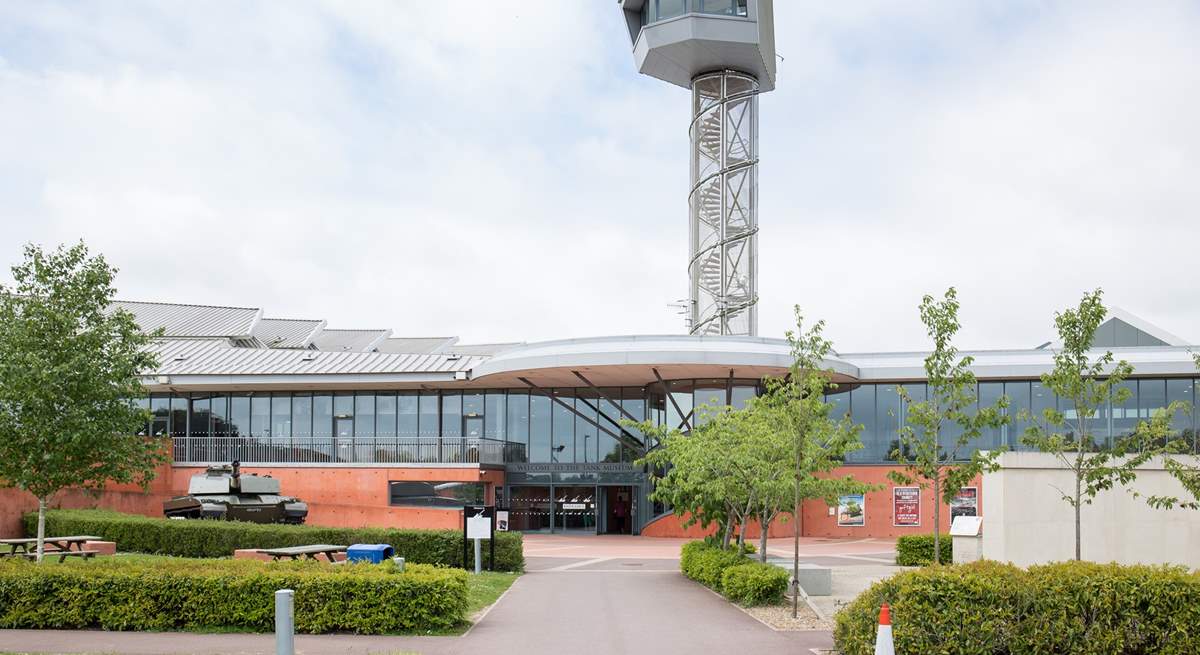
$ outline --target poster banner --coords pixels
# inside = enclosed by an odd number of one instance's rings
[[[894,527],[910,527],[919,526],[921,521],[920,512],[920,487],[893,487],[893,503]]]
[[[955,517],[962,516],[978,516],[978,487],[962,487],[950,505],[951,517],[951,522]]]
[[[863,494],[856,494],[852,495],[844,495],[839,497],[838,512],[838,525],[842,527],[861,527],[865,525],[865,498]]]

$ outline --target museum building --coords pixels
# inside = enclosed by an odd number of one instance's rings
[[[63,506],[95,506],[160,515],[162,499],[183,493],[191,476],[210,465],[241,461],[245,470],[278,477],[285,493],[308,501],[310,524],[409,527],[458,527],[463,503],[488,502],[509,510],[512,530],[589,534],[630,533],[658,536],[696,536],[697,528],[684,529],[668,509],[649,500],[649,475],[635,460],[655,445],[628,422],[646,420],[687,431],[703,418],[697,409],[707,404],[739,406],[759,392],[762,377],[784,374],[792,360],[786,340],[727,336],[616,336],[529,343],[467,345],[453,337],[399,338],[386,329],[329,329],[324,321],[269,318],[261,309],[120,301],[145,331],[164,330],[153,346],[160,364],[143,379],[150,394],[138,401],[151,412],[147,433],[171,437],[172,463],[162,469],[148,492],[115,484],[98,498],[74,493],[64,495]],[[863,427],[864,448],[851,454],[838,472],[884,486],[851,503],[855,512],[837,511],[821,502],[806,502],[800,521],[805,536],[891,536],[930,529],[932,516],[930,492],[896,487],[886,477],[906,409],[896,389],[901,384],[916,398],[924,396],[923,352],[838,354],[825,362],[837,385],[827,398]],[[1130,433],[1136,423],[1177,399],[1191,403],[1197,392],[1197,370],[1185,341],[1117,309],[1097,334],[1096,348],[1110,349],[1135,367],[1135,378],[1125,382],[1134,393],[1124,405],[1104,408],[1097,420],[1098,434],[1109,439]],[[1007,394],[1014,423],[986,434],[972,448],[1021,450],[1019,412],[1056,406],[1057,400],[1037,379],[1052,366],[1053,343],[1033,349],[972,351],[980,403],[987,405]],[[983,513],[978,486],[964,490],[960,511]],[[1180,414],[1175,421],[1180,434],[1194,442],[1195,416]],[[791,525],[777,524],[780,534],[791,533]]]

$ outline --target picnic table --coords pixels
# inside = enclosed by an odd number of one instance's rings
[[[320,544],[313,545],[266,549],[259,549],[258,552],[271,556],[275,562],[282,558],[294,560],[304,558],[318,560],[319,555],[324,554],[327,560],[332,563],[336,553],[343,553],[347,551],[347,546]]]
[[[59,561],[63,562],[68,556],[81,557],[87,559],[96,555],[98,551],[83,549],[85,542],[90,541],[100,541],[101,537],[86,535],[77,535],[62,537],[47,537],[43,539],[45,546],[45,555],[49,556],[53,555],[59,557]],[[0,553],[0,557],[11,556],[19,556],[32,559],[36,557],[37,538],[20,538],[18,539],[0,539],[0,546],[9,546],[9,551]]]

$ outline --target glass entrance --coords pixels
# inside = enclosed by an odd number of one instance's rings
[[[549,531],[551,527],[551,488],[547,486],[512,486],[509,492],[510,529],[517,531]]]
[[[596,530],[596,503],[595,498],[596,486],[555,486],[554,491],[555,530],[561,532],[583,532],[595,534]]]

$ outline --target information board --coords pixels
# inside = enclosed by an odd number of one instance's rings
[[[844,527],[861,527],[865,525],[865,497],[862,493],[861,494],[845,495],[839,497],[838,514],[838,525]]]
[[[912,527],[919,526],[921,522],[920,509],[920,487],[893,487],[893,527]]]
[[[962,487],[950,505],[951,519],[961,516],[978,516],[978,487]]]

